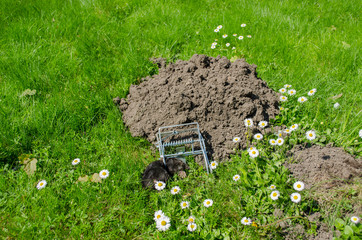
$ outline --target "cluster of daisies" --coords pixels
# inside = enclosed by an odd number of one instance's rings
[[[272,190],[271,194],[270,195],[271,199],[275,201],[276,199],[277,201],[280,195],[280,192],[277,190],[275,185],[272,185],[268,188]],[[290,196],[291,201],[297,203],[301,201],[301,195],[297,192],[293,193]],[[302,191],[304,188],[304,183],[300,181],[298,181],[293,184],[293,188],[297,191]]]
[[[287,83],[283,88],[279,89],[279,92],[283,94],[289,94],[287,95],[291,96],[295,95],[297,91],[294,89],[289,89],[289,90],[287,89],[293,87]],[[303,103],[307,101],[308,100],[307,97],[302,96],[298,98],[298,102]],[[317,88],[316,90],[315,88],[308,91],[308,96],[313,96],[317,92]],[[283,102],[287,101],[288,99],[288,97],[283,95],[280,96],[280,101]]]
[[[105,169],[100,171],[99,176],[102,179],[106,179],[109,175],[109,171]],[[46,184],[47,186],[47,182],[46,180],[42,180],[40,181],[39,181],[36,187],[36,188],[40,190],[40,189],[45,188]],[[74,166],[77,165],[81,162],[79,158],[75,158],[72,162],[73,167]]]
[[[156,228],[160,231],[166,231],[170,228],[171,224],[170,222],[170,218],[165,215],[162,210],[157,210],[154,215],[154,219],[156,224]],[[195,231],[197,229],[197,225],[195,222],[195,218],[194,216],[190,216],[187,218],[187,222],[188,224],[187,229],[191,232]]]
[[[162,211],[163,210],[159,210],[155,212],[155,216],[154,219],[156,223],[156,228],[160,231],[164,231],[168,230],[171,225],[170,220],[170,218],[165,215]],[[196,230],[197,226],[195,222],[195,217],[191,216],[187,219],[188,224],[187,229],[191,232]],[[166,185],[164,182],[160,181],[156,181],[155,186],[156,189],[160,191],[164,189]],[[180,194],[181,190],[182,189],[178,186],[174,186],[170,191],[172,195]],[[213,204],[213,200],[211,199],[205,199],[203,202],[204,207],[208,208],[212,206]],[[181,201],[180,205],[182,210],[190,207],[190,202],[186,201]]]
[[[221,24],[214,29],[215,34],[216,33],[220,32],[223,27]],[[244,38],[244,36],[240,35],[238,37],[238,34],[234,33],[235,34],[231,35],[239,40],[243,40]],[[215,39],[215,43],[214,41],[211,45],[212,50],[213,49],[215,49],[218,44],[218,42],[217,44],[218,39]],[[223,39],[227,39],[228,37],[228,35],[227,34],[223,34],[222,37]],[[229,47],[231,46],[230,42],[228,42],[224,45],[227,47]],[[246,24],[242,23],[241,26],[242,28],[246,27]],[[251,35],[248,35],[245,37],[250,38],[251,38]],[[237,48],[233,47],[232,46],[232,50],[234,50]]]

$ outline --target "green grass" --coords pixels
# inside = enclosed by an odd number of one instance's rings
[[[359,49],[361,38],[359,23],[359,1],[165,1],[119,1],[115,0],[51,1],[15,1],[5,0],[0,2],[0,195],[0,233],[1,237],[26,238],[94,238],[151,239],[155,237],[173,239],[188,238],[239,238],[269,234],[278,237],[278,229],[243,228],[239,220],[245,215],[258,220],[258,224],[267,224],[276,220],[271,213],[275,207],[268,197],[267,186],[274,182],[285,193],[278,205],[289,216],[298,215],[313,199],[305,192],[306,201],[297,208],[285,198],[291,189],[292,180],[280,163],[285,161],[284,150],[255,161],[240,152],[231,163],[221,164],[214,175],[207,176],[194,164],[187,180],[170,182],[166,190],[160,193],[143,191],[139,180],[144,167],[157,157],[146,140],[132,137],[123,124],[121,114],[111,101],[114,96],[126,97],[130,84],[136,83],[140,78],[155,73],[155,68],[147,59],[161,56],[171,60],[188,59],[195,53],[213,56],[241,57],[258,66],[258,76],[276,91],[287,83],[292,84],[299,94],[317,87],[317,94],[301,108],[294,108],[295,102],[289,102],[284,106],[289,109],[276,119],[275,124],[303,123],[303,129],[313,128],[320,134],[319,143],[324,144],[331,141],[356,155],[361,155],[361,140],[358,135],[362,120],[361,75]],[[235,32],[244,36],[249,34],[253,37],[238,43],[236,51],[209,48],[216,37],[221,42],[221,33],[214,33],[213,29],[220,24],[224,26],[222,30],[230,36]],[[152,213],[160,208],[171,217],[172,228],[164,234],[155,230]],[[178,206],[182,196],[171,196],[168,191],[172,185],[179,185],[185,193],[190,193],[191,209],[184,214]],[[20,167],[17,160],[23,154],[29,154],[38,159],[37,170],[30,178]],[[79,176],[92,174],[107,168],[112,175],[101,184],[91,183],[75,183]],[[348,194],[342,202],[331,202],[331,216],[345,218],[338,210],[351,211],[355,196]],[[202,220],[196,233],[188,235],[185,224],[178,222],[190,212]],[[213,198],[214,204],[211,211],[201,208],[203,198]],[[230,180],[237,169],[244,181],[237,187]],[[47,179],[48,185],[40,191],[35,187],[40,179]],[[37,90],[34,95],[21,96],[26,89]],[[79,157],[83,163],[74,167],[70,162]],[[271,150],[265,144],[260,146],[264,154]],[[337,111],[332,107],[337,100],[342,105]],[[329,98],[341,93],[342,97],[335,101]],[[255,170],[268,173],[266,178]],[[247,23],[245,29],[240,28],[240,23]],[[294,143],[302,141],[296,135]],[[334,219],[328,219],[331,226]]]

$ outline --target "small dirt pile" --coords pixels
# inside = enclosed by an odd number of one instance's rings
[[[313,145],[309,147],[306,147],[302,145],[298,145],[287,153],[297,162],[293,163],[286,163],[286,167],[290,170],[293,176],[297,179],[306,183],[306,188],[310,188],[317,185],[319,189],[328,189],[342,184],[362,176],[362,163],[360,159],[356,159],[341,148],[329,146],[324,147],[317,145]]]
[[[238,145],[245,149],[246,145],[244,118],[251,118],[256,122],[273,118],[279,113],[278,104],[278,96],[264,81],[257,77],[256,65],[249,65],[244,59],[239,59],[232,63],[225,57],[214,58],[203,55],[195,55],[188,61],[179,60],[166,66],[166,60],[161,58],[152,60],[159,65],[159,75],[144,78],[139,85],[132,85],[127,99],[114,98],[114,101],[123,113],[123,120],[133,136],[146,137],[152,144],[156,139],[156,133],[159,127],[183,123],[198,122],[206,142],[206,146],[210,157],[221,160],[228,157],[236,146],[231,139],[236,136],[242,137]]]

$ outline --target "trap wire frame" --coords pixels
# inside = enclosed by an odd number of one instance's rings
[[[199,125],[197,122],[182,124],[160,127],[156,135],[157,139],[156,147],[159,149],[160,154],[160,158],[163,159],[164,164],[166,167],[166,158],[177,157],[183,157],[193,155],[203,155],[207,172],[208,173],[212,173],[212,169],[210,167],[204,140],[200,132]],[[174,147],[185,146],[187,145],[191,145],[191,151],[186,151],[184,150],[180,152],[169,154],[165,154],[165,147]],[[167,141],[167,139],[174,138],[180,138],[181,134],[188,134],[193,135],[191,134],[197,135],[197,138],[190,138],[178,140],[171,141],[171,140]],[[200,149],[195,149],[195,144],[198,144]],[[175,130],[179,128],[183,129]]]

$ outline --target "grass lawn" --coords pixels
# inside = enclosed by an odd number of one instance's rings
[[[361,2],[352,0],[338,1],[232,1],[78,0],[55,1],[51,0],[1,0],[0,8],[0,236],[5,239],[57,239],[61,238],[80,239],[205,239],[282,238],[274,224],[267,228],[241,225],[240,221],[245,215],[261,226],[273,223],[279,219],[272,214],[275,208],[281,208],[292,224],[305,224],[303,219],[298,217],[308,208],[315,207],[322,215],[325,222],[332,228],[338,218],[349,224],[349,218],[344,214],[352,211],[362,197],[348,189],[338,192],[337,197],[326,202],[327,208],[313,205],[312,193],[303,191],[301,204],[293,204],[287,194],[282,195],[277,203],[270,199],[268,187],[276,183],[280,192],[290,193],[294,181],[282,165],[286,159],[285,152],[291,145],[304,141],[302,131],[294,136],[290,145],[286,144],[274,153],[267,143],[258,145],[264,158],[251,159],[246,151],[236,153],[232,162],[220,164],[213,175],[207,176],[201,168],[190,161],[192,169],[185,180],[176,179],[168,183],[165,191],[157,192],[143,190],[140,183],[141,174],[147,165],[158,158],[158,153],[150,150],[151,143],[139,138],[133,138],[122,122],[122,115],[112,102],[114,96],[126,97],[130,85],[137,83],[140,78],[157,73],[155,67],[147,60],[152,57],[164,57],[171,61],[178,59],[188,60],[194,53],[242,58],[258,66],[258,76],[267,82],[276,92],[286,84],[290,84],[300,93],[316,88],[316,95],[299,109],[296,100],[282,105],[290,110],[282,113],[274,122],[278,125],[300,124],[302,130],[315,129],[319,136],[318,144],[331,142],[360,157],[362,139],[357,135],[362,127],[361,68],[360,52],[361,36],[359,17]],[[157,231],[153,218],[154,212],[161,209],[171,220],[171,228],[165,232]],[[103,169],[109,170],[110,176],[101,183],[77,182],[78,177],[98,173]],[[227,41],[220,36],[225,33],[231,37],[233,33],[253,36],[234,43],[235,49],[220,46]],[[37,158],[35,174],[28,176],[18,158]],[[195,216],[198,230],[189,233],[185,219],[191,214]],[[206,209],[201,204],[206,197],[214,200],[213,206]],[[172,196],[169,191],[172,186],[180,186],[182,194]],[[46,188],[39,190],[35,186],[44,178],[47,182]],[[182,210],[179,204],[183,200],[190,201],[190,208]],[[237,173],[241,175],[241,181],[237,184],[230,179]],[[211,50],[211,44],[216,38],[220,44]],[[77,157],[82,162],[75,166],[70,163]],[[223,30],[215,34],[214,30],[221,23]],[[313,222],[307,232],[316,233]],[[332,107],[337,102],[341,105],[337,110]],[[354,185],[361,192],[360,183]]]

